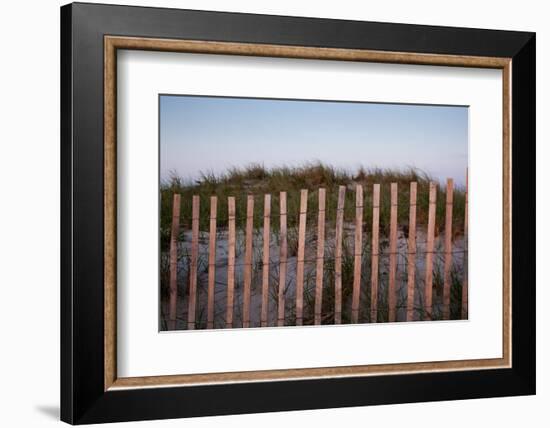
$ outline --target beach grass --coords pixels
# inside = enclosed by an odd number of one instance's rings
[[[173,193],[181,194],[181,210],[180,225],[182,230],[191,229],[192,196],[198,195],[200,199],[200,231],[209,231],[210,196],[218,196],[217,227],[222,230],[228,226],[227,198],[233,195],[236,199],[236,227],[243,228],[246,221],[246,206],[247,194],[255,195],[254,227],[261,227],[263,223],[263,194],[271,194],[271,228],[276,231],[279,227],[279,192],[287,191],[287,220],[289,229],[296,227],[299,221],[300,189],[308,189],[308,225],[316,224],[318,211],[318,188],[326,188],[326,215],[327,227],[335,222],[339,186],[346,186],[344,222],[353,222],[355,218],[355,189],[358,184],[363,185],[364,199],[363,223],[365,230],[370,230],[372,223],[372,201],[373,183],[381,184],[380,211],[380,226],[382,235],[388,235],[390,213],[390,183],[398,183],[398,222],[400,227],[407,228],[409,217],[409,191],[411,182],[417,182],[417,224],[421,227],[426,225],[428,220],[428,195],[430,182],[437,183],[436,232],[443,231],[445,223],[445,185],[424,172],[414,168],[401,169],[358,168],[354,173],[318,162],[295,167],[281,167],[267,168],[260,164],[251,164],[245,167],[228,169],[226,173],[216,174],[207,171],[194,181],[186,180],[174,174],[160,184],[160,229],[162,250],[167,250],[170,237]],[[453,209],[453,234],[461,234],[464,226],[465,188],[455,185]]]

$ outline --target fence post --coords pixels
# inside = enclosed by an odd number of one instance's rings
[[[178,259],[178,243],[177,243],[179,232],[180,210],[180,195],[176,193],[173,195],[172,218],[172,222],[170,244],[170,258],[169,262],[170,266],[170,284],[169,288],[170,292],[169,313],[169,330],[174,330],[176,326],[177,300],[177,281]]]
[[[434,243],[435,223],[437,188],[436,184],[430,181],[429,188],[429,208],[428,223],[427,238],[426,259],[425,282],[425,287],[424,298],[425,308],[424,319],[432,319],[432,307],[433,275],[433,263]]]
[[[192,231],[191,254],[190,271],[189,294],[188,321],[188,329],[191,330],[195,328],[196,317],[195,316],[196,309],[197,279],[198,248],[199,228],[199,216],[200,200],[198,195],[194,195],[192,199]]]
[[[357,184],[356,187],[356,209],[354,249],[354,280],[353,285],[352,306],[351,323],[359,323],[360,290],[361,276],[362,244],[362,234],[363,212],[363,189],[361,185]]]
[[[235,197],[228,197],[228,257],[227,280],[227,290],[226,313],[226,328],[232,328],[233,322],[234,287],[235,267],[235,245],[236,241],[235,232]]]
[[[207,308],[207,329],[212,329],[214,326],[214,306],[215,284],[216,253],[216,231],[217,209],[217,196],[211,196],[210,201],[210,217],[209,240],[208,276],[208,285]]]
[[[245,245],[244,268],[243,304],[243,328],[247,328],[250,327],[250,298],[251,288],[252,266],[252,251],[253,229],[254,195],[247,195],[247,209],[246,226]]]
[[[379,222],[380,200],[380,184],[373,184],[373,208],[372,231],[371,269],[371,322],[377,323],[378,288],[379,255]]]
[[[414,317],[415,282],[416,266],[416,214],[417,192],[417,182],[410,182],[410,198],[409,221],[408,244],[408,256],[407,261],[408,265],[407,267],[408,275],[407,284],[408,282],[407,299],[407,321],[413,321]]]
[[[445,253],[444,260],[444,277],[443,300],[443,319],[448,320],[450,317],[450,301],[451,279],[452,251],[452,225],[453,203],[453,178],[447,178],[446,197],[446,206],[445,229],[445,240],[444,249]]]
[[[390,245],[389,249],[390,253],[389,266],[389,276],[388,299],[388,322],[396,322],[396,279],[397,257],[397,209],[398,200],[397,183],[391,183],[391,198],[390,221]]]
[[[338,199],[336,219],[335,254],[335,309],[334,320],[335,324],[341,324],[342,300],[342,252],[343,230],[344,210],[346,186],[339,186],[339,190]]]
[[[322,300],[324,265],[324,251],[325,229],[325,222],[326,192],[324,188],[320,188],[318,198],[318,209],[319,207],[318,218],[317,245],[316,266],[316,282],[315,305],[315,325],[321,325]]]
[[[285,318],[285,296],[286,282],[287,260],[287,203],[286,192],[280,192],[280,258],[279,277],[278,300],[278,317],[277,326],[284,326]]]
[[[269,283],[270,261],[270,234],[271,198],[271,194],[264,194],[264,211],[263,234],[263,244],[262,289],[261,318],[261,326],[265,328],[268,324],[268,301]]]
[[[303,308],[304,270],[305,248],[306,227],[308,190],[306,189],[301,189],[300,206],[299,222],[298,243],[297,266],[296,291],[296,325],[303,325]]]
[[[461,308],[461,319],[468,319],[468,170],[466,170],[466,181],[465,202],[464,225],[464,245],[463,268],[462,297]]]

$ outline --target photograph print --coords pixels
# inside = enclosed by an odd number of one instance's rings
[[[468,318],[468,106],[404,104],[161,94],[159,100],[160,190],[159,331],[243,328],[278,328],[328,325],[463,320]]]

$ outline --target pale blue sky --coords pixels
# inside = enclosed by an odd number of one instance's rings
[[[267,168],[280,165],[297,166],[309,162],[318,161],[352,171],[361,166],[367,167],[398,168],[414,167],[422,169],[442,181],[449,176],[459,185],[464,185],[468,158],[468,108],[461,106],[440,106],[262,99],[161,95],[160,100],[160,167],[161,179],[167,179],[171,170],[186,179],[196,179],[202,171],[224,172],[229,167],[261,162]]]

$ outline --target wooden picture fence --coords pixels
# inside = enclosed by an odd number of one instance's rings
[[[370,190],[358,184],[354,187],[355,211],[353,237],[353,279],[351,287],[351,309],[348,322],[359,323],[361,311],[369,322],[381,322],[380,308],[384,300],[387,304],[385,321],[397,321],[398,291],[397,264],[399,255],[406,255],[406,282],[402,280],[407,302],[401,305],[405,314],[402,320],[413,321],[418,310],[415,299],[421,299],[419,319],[430,320],[434,318],[434,264],[436,232],[437,183],[430,183],[426,204],[428,213],[425,250],[420,252],[417,244],[418,184],[411,181],[408,191],[408,233],[405,251],[400,254],[398,247],[398,184],[390,183],[388,251],[381,250],[381,185],[375,183]],[[329,317],[334,324],[341,324],[344,305],[342,263],[345,237],[344,216],[347,186],[339,186],[338,191],[333,239],[334,245],[332,257],[334,273],[331,284],[327,284],[325,273],[327,234],[326,228],[327,192],[325,188],[318,188],[317,226],[309,231],[315,231],[316,242],[313,261],[315,277],[311,313],[304,315],[304,269],[308,236],[308,189],[301,190],[298,217],[294,304],[293,323],[284,309],[293,305],[289,295],[288,270],[289,257],[287,217],[287,192],[279,193],[278,231],[272,232],[272,194],[263,194],[261,246],[261,300],[258,326],[251,323],[251,291],[254,279],[253,262],[254,232],[255,196],[248,195],[246,201],[246,220],[244,234],[244,252],[241,318],[243,327],[269,326],[270,292],[272,286],[274,325],[303,325],[305,317],[309,316],[309,324],[321,325],[328,315],[323,313],[323,292],[333,286],[333,316]],[[446,320],[451,319],[451,272],[453,261],[453,208],[454,183],[452,179],[447,179],[445,195],[445,220],[443,250],[443,285],[440,318]],[[199,304],[197,284],[198,269],[200,196],[192,196],[191,240],[186,298],[187,302],[186,329],[197,328],[197,308]],[[226,328],[241,327],[235,324],[235,295],[236,245],[238,237],[236,226],[236,198],[231,196],[227,200],[227,272],[224,319]],[[169,252],[169,273],[168,330],[175,330],[178,317],[178,245],[182,197],[174,193],[172,203],[172,216]],[[210,196],[206,304],[206,317],[202,328],[215,329],[215,319],[218,197]],[[468,183],[466,180],[464,219],[464,241],[459,318],[467,318],[468,312],[467,244],[468,222]],[[273,232],[277,234],[278,248],[278,282],[270,279],[270,258]],[[380,255],[388,256],[387,285],[384,296],[380,295]],[[366,225],[364,221],[365,193],[371,191],[372,224]],[[419,296],[417,265],[418,260],[424,263],[424,290]],[[370,277],[363,276],[365,263],[370,257]],[[363,251],[364,243],[370,243],[370,250],[368,254]]]

